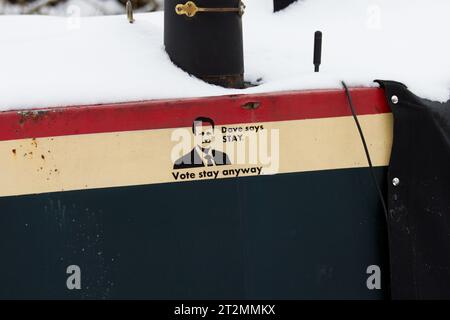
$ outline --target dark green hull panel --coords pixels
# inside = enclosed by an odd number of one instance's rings
[[[388,254],[384,217],[368,169],[347,169],[317,172],[127,187],[0,198],[0,250],[1,254],[0,275],[0,298],[40,298],[111,299],[125,298],[164,299],[387,299],[388,271]],[[81,269],[82,290],[68,290],[66,286],[66,267],[77,264]],[[382,271],[382,290],[368,290],[366,268],[371,265],[379,265]],[[379,183],[385,185],[386,168],[376,168]]]

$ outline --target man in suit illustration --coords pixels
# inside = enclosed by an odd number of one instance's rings
[[[174,162],[174,170],[183,169],[227,165],[231,164],[227,154],[213,149],[212,144],[214,140],[214,129],[215,125],[212,119],[205,117],[197,117],[192,124],[192,131],[194,136],[195,144],[196,144],[192,151]]]

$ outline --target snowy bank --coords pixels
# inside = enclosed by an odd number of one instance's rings
[[[188,75],[171,63],[163,48],[163,12],[136,15],[136,24],[129,24],[125,16],[89,17],[0,16],[0,110],[11,109],[105,103],[158,99],[243,94],[291,90],[341,88],[341,79],[353,86],[374,86],[373,79],[387,79],[401,81],[417,94],[430,99],[445,101],[449,99],[450,87],[450,44],[447,37],[450,29],[450,0],[340,0],[311,0],[301,1],[276,14],[272,13],[272,0],[246,0],[247,8],[244,18],[244,37],[246,81],[262,80],[259,86],[241,90],[231,90],[209,85]],[[316,29],[324,32],[324,42],[321,72],[315,75],[312,64],[313,34]]]

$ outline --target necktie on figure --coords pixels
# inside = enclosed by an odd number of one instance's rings
[[[207,162],[207,166],[212,166],[214,165],[213,158],[211,155],[205,155],[205,157],[203,158],[205,158]]]

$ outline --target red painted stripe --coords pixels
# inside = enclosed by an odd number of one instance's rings
[[[242,95],[206,98],[170,100],[160,100],[132,103],[72,107],[48,109],[38,109],[23,111],[0,112],[0,141],[5,140],[109,132],[184,127],[190,126],[193,120],[199,116],[211,117],[218,125],[321,118],[347,116],[351,115],[344,91],[340,90],[319,90],[315,91],[282,92],[258,95]],[[356,88],[351,90],[352,95],[358,114],[374,114],[390,112],[382,90],[375,88]],[[242,107],[248,102],[259,102],[259,108],[252,110]]]

